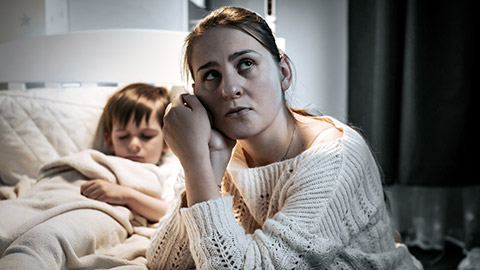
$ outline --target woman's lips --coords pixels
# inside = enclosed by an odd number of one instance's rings
[[[225,115],[225,117],[237,117],[242,116],[249,112],[251,110],[250,108],[242,107],[235,107],[237,108],[230,109]]]

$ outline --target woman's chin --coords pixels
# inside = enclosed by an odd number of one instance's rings
[[[244,132],[246,131],[240,132],[233,132],[231,131],[227,134],[225,134],[227,137],[233,140],[243,140],[248,138],[251,137],[252,134],[250,133]]]
[[[248,124],[249,125],[245,125],[244,123],[235,123],[228,125],[224,125],[217,127],[217,130],[220,130],[224,135],[233,140],[243,140],[255,135],[252,131],[252,125]]]

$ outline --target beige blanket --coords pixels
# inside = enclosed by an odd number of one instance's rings
[[[102,179],[131,187],[166,200],[173,199],[173,187],[179,164],[174,157],[167,158],[162,166],[143,164],[112,156],[108,156],[93,150],[87,150],[45,165],[42,169],[38,181],[18,198],[0,201],[0,269],[109,269],[114,268],[145,269],[145,252],[156,224],[148,224],[145,219],[122,206],[114,206],[84,197],[80,193],[80,185],[91,179]]]

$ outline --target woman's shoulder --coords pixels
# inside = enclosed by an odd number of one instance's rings
[[[296,157],[297,161],[305,166],[309,169],[312,166],[316,168],[329,165],[331,167],[333,166],[338,173],[342,170],[348,170],[350,166],[359,167],[366,167],[376,166],[369,147],[361,134],[352,127],[329,116],[313,117],[315,121],[320,122],[317,127],[320,132],[314,133],[313,137],[309,146],[303,153]],[[351,164],[352,162],[360,164]],[[307,166],[310,162],[311,166]]]
[[[303,157],[298,160],[298,176],[297,182],[308,181],[312,181],[321,186],[329,185],[342,194],[353,194],[351,188],[353,187],[357,188],[361,186],[370,191],[365,194],[371,194],[375,193],[380,198],[382,194],[379,190],[381,190],[381,178],[377,163],[367,143],[362,136],[356,129],[333,118],[329,117],[322,117],[322,121],[330,122],[338,132],[333,132],[331,128],[325,129],[314,141],[309,149],[303,153]],[[332,131],[333,136],[329,138],[328,135],[321,135]],[[304,176],[314,175],[317,177],[306,177]]]
[[[356,146],[369,148],[362,136],[355,128],[344,123],[330,116],[315,116],[309,117],[301,116],[300,120],[306,132],[309,143],[308,148],[326,144],[336,143],[345,144],[353,143]]]
[[[366,185],[370,185],[375,186],[370,188],[378,189],[381,185],[381,178],[377,162],[367,142],[359,131],[354,127],[350,126],[331,117],[323,117],[323,119],[334,125],[337,130],[341,130],[341,136],[331,139],[325,136],[328,139],[317,138],[312,146],[312,156],[325,157],[326,164],[336,164],[330,168],[335,171],[336,178],[341,185],[351,186]],[[327,129],[323,132],[327,132],[331,129]]]
[[[310,135],[306,141],[307,145],[301,153],[294,157],[286,160],[273,163],[265,166],[250,168],[246,165],[242,149],[237,145],[234,150],[233,156],[228,168],[231,171],[241,171],[251,173],[263,173],[270,172],[279,173],[287,168],[291,168],[301,171],[307,170],[312,171],[322,170],[328,167],[328,170],[335,170],[337,174],[345,157],[363,155],[369,151],[368,147],[363,140],[362,136],[349,126],[329,116],[322,116],[296,119],[302,121],[301,125],[305,125],[307,129],[303,130]]]

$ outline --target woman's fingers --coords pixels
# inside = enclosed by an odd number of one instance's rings
[[[182,94],[181,97],[183,106],[191,109],[192,110],[199,110],[204,111],[205,109],[203,105],[195,95],[186,94]]]
[[[171,107],[166,113],[164,117],[164,122],[163,131],[165,140],[170,149],[181,161],[190,163],[191,160],[202,157],[208,157],[208,143],[211,131],[211,125],[205,109],[196,96],[186,94],[174,97]]]
[[[181,96],[184,102],[183,105],[197,112],[205,113],[207,116],[211,125],[212,128],[213,126],[213,117],[210,111],[206,109],[196,95],[185,94]]]
[[[172,132],[183,130],[197,130],[195,131],[206,129],[210,130],[211,127],[206,110],[196,96],[188,94],[184,94],[174,97],[171,104],[167,109],[164,117],[165,123],[164,129]]]
[[[188,108],[191,109],[193,108],[189,105],[184,97],[185,97],[185,93],[184,95],[181,95],[182,100],[181,98],[182,102],[183,100],[183,106]]]
[[[171,107],[178,108],[176,107],[193,109],[193,107],[198,107],[198,105],[201,105],[198,100],[194,95],[186,94],[182,94],[174,97],[171,102]]]
[[[184,95],[186,94],[182,94],[180,95],[176,95],[176,96],[172,98],[170,106],[171,105],[173,107],[177,107],[181,105],[183,105],[184,100],[183,99],[183,95]]]

